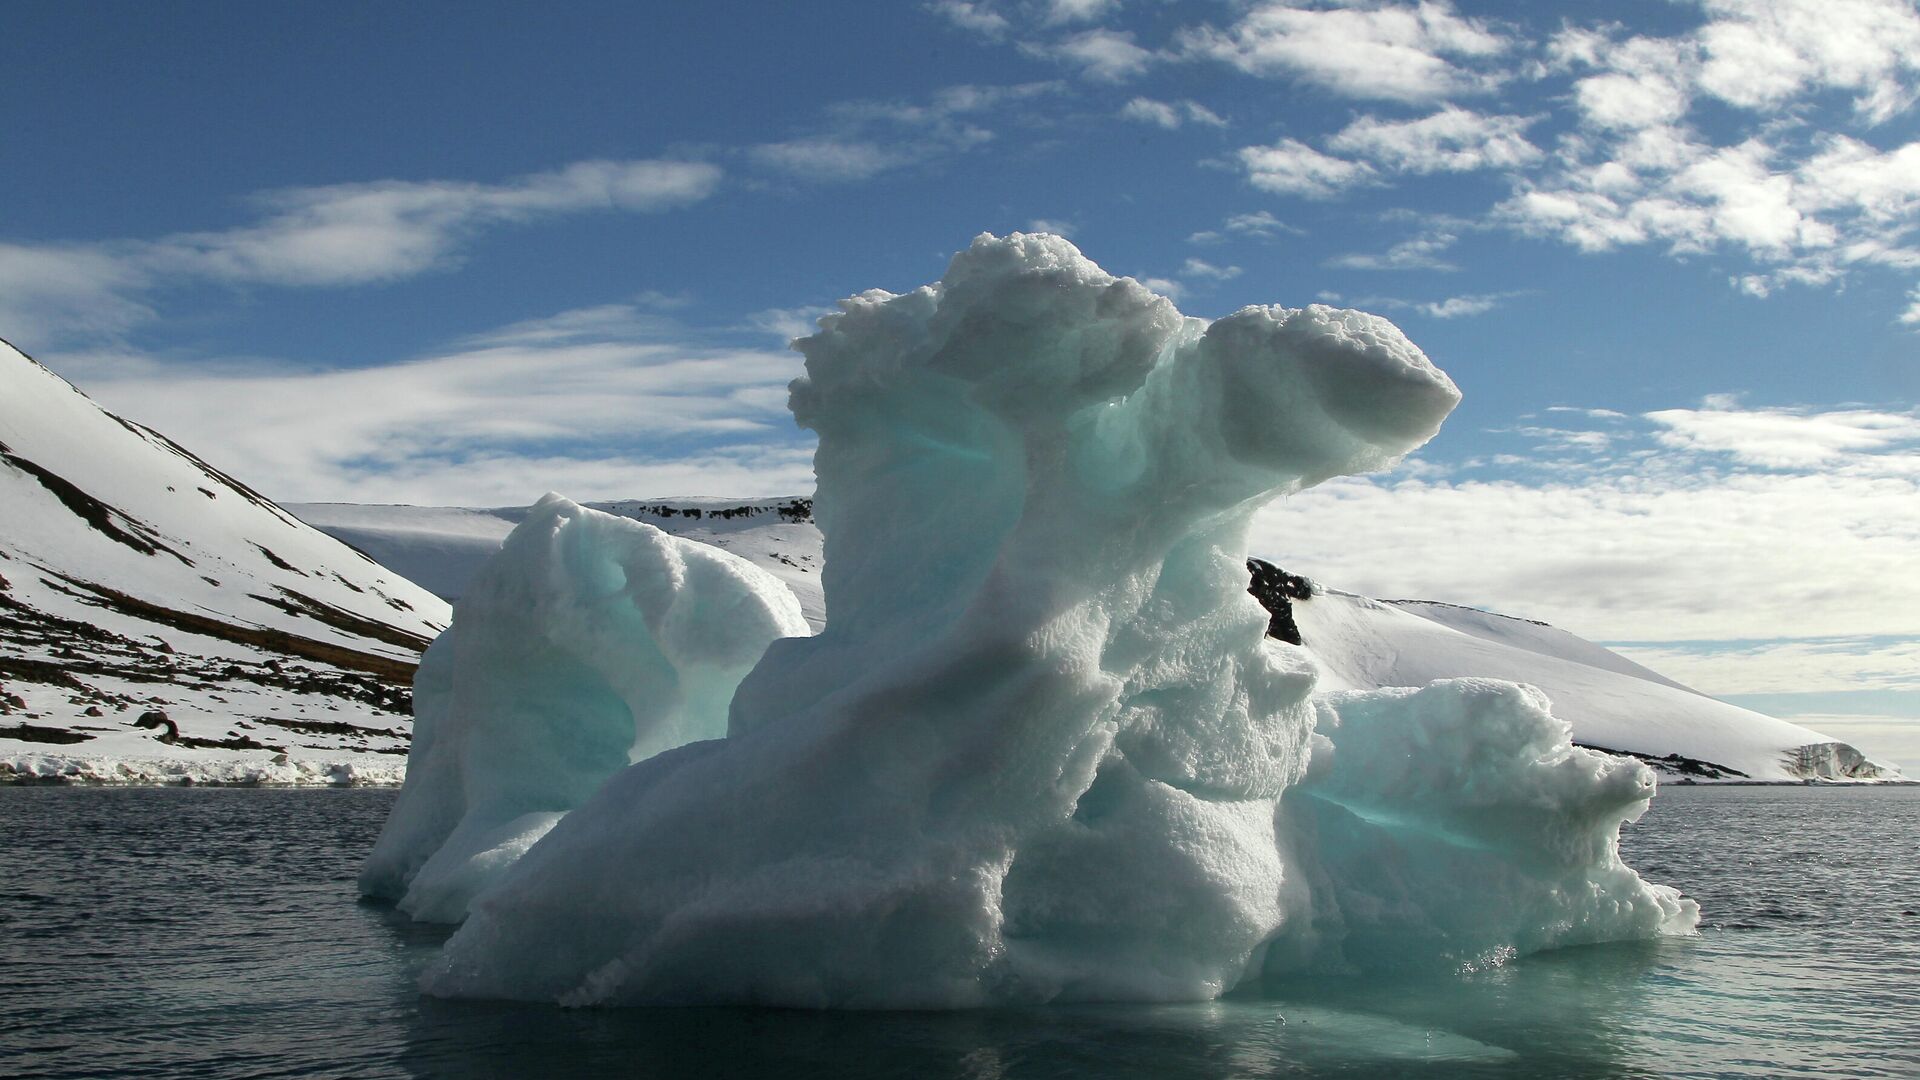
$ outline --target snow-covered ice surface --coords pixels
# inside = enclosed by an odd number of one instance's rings
[[[93,782],[398,783],[410,734],[408,686],[420,652],[451,616],[445,602],[304,522],[153,430],[118,418],[21,353],[0,342],[0,699],[0,777]]]
[[[1262,502],[1344,472],[1382,467],[1428,439],[1459,398],[1453,384],[1387,321],[1350,310],[1249,308],[1208,325],[1129,279],[1111,277],[1058,237],[978,238],[934,287],[853,297],[799,345],[808,373],[792,387],[795,417],[818,433],[816,516],[824,539],[825,630],[774,641],[734,694],[725,738],[688,742],[616,772],[469,900],[467,920],[422,981],[434,994],[605,1003],[743,1002],[821,1007],[951,1007],[1066,1000],[1176,1000],[1214,997],[1259,970],[1494,964],[1521,950],[1690,930],[1698,909],[1620,864],[1616,834],[1652,797],[1653,773],[1635,761],[1576,748],[1539,691],[1484,679],[1314,696],[1317,669],[1308,651],[1267,638],[1268,614],[1247,592],[1246,523]],[[456,643],[512,625],[518,614],[462,604],[444,678],[505,693],[573,695],[582,665],[465,663]],[[633,630],[587,626],[576,652]],[[526,714],[523,740],[572,717]],[[493,782],[511,782],[516,761],[491,760]],[[415,831],[412,808],[396,811],[390,832]]]
[[[712,546],[668,535],[650,526],[581,507],[553,494],[537,503],[456,606],[456,622],[429,647],[416,683],[413,749],[401,797],[360,878],[363,892],[391,897],[418,919],[453,922],[465,916],[468,899],[615,772],[673,746],[726,735],[728,705],[740,680],[774,639],[810,633],[793,594],[771,575]]]

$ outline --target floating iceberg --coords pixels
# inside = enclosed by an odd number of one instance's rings
[[[1207,324],[1130,279],[1111,277],[1057,236],[976,239],[933,287],[852,297],[798,345],[808,373],[791,388],[795,417],[818,434],[816,516],[825,535],[826,629],[812,638],[745,574],[687,610],[698,644],[670,651],[621,604],[694,590],[668,560],[626,557],[634,538],[552,500],[508,542],[489,578],[455,610],[454,643],[430,654],[410,784],[364,879],[370,891],[407,894],[417,913],[467,919],[422,980],[432,994],[603,1003],[755,1003],[818,1007],[955,1007],[1054,1001],[1207,999],[1267,970],[1495,962],[1520,950],[1689,930],[1698,909],[1620,864],[1616,834],[1654,792],[1645,766],[1572,747],[1538,691],[1483,679],[1317,697],[1311,653],[1266,637],[1269,616],[1247,592],[1248,516],[1264,502],[1335,475],[1382,467],[1429,439],[1460,397],[1452,383],[1387,320],[1354,311],[1252,307]],[[732,689],[724,737],[689,714],[655,721],[619,680],[663,662],[677,674],[700,666],[703,703]],[[748,673],[737,657],[774,637]]]

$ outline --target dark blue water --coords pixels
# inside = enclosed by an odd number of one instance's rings
[[[1920,788],[1669,788],[1625,839],[1629,858],[1653,879],[1678,885],[1703,903],[1707,927],[1695,938],[1568,950],[1526,957],[1495,971],[1414,979],[1343,979],[1269,983],[1217,1003],[1162,1007],[1083,1007],[945,1014],[827,1014],[758,1010],[561,1010],[556,1008],[443,1002],[417,996],[412,977],[445,935],[354,897],[353,876],[394,798],[391,791],[0,788],[0,1077],[267,1076],[1028,1077],[1500,1076],[1920,1076]]]

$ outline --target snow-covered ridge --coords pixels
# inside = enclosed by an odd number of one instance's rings
[[[150,428],[117,417],[11,346],[0,343],[0,685],[0,776],[109,782],[339,783],[397,781],[411,731],[409,685],[420,653],[451,617],[447,603],[368,556],[308,526],[254,490]]]
[[[529,512],[529,507],[474,508],[334,503],[289,504],[287,509],[315,527],[375,557],[387,567],[427,587],[450,602],[459,598],[476,572]],[[755,499],[692,497],[616,500],[583,504],[599,512],[643,522],[675,536],[711,544],[754,563],[784,581],[799,599],[808,622],[817,631],[825,625],[825,605],[819,576],[823,565],[822,536],[813,519],[813,500],[808,496]]]

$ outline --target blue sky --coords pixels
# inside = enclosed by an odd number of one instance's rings
[[[11,56],[0,76],[0,333],[91,392],[284,498],[504,505],[556,488],[576,497],[783,493],[808,487],[810,442],[785,417],[783,384],[798,371],[783,342],[840,295],[924,284],[978,231],[1061,230],[1110,271],[1142,278],[1208,318],[1250,303],[1338,303],[1386,313],[1458,381],[1467,398],[1435,444],[1392,475],[1337,482],[1264,515],[1257,547],[1343,588],[1488,605],[1618,643],[1679,679],[1920,761],[1920,413],[1920,16],[1911,0],[1729,0],[1546,4],[939,0],[925,4],[197,5],[13,3],[3,17]]]

